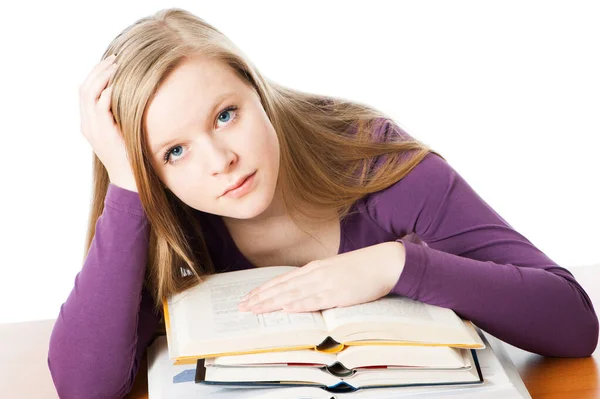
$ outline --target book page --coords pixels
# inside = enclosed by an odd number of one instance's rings
[[[366,327],[361,332],[368,331],[369,327],[373,327],[378,323],[401,323],[413,327],[423,326],[428,328],[435,327],[460,331],[464,334],[467,333],[462,321],[452,310],[424,303],[405,297],[392,294],[371,302],[345,307],[333,308],[322,311],[323,317],[330,332],[334,333],[336,329],[340,330],[341,327],[352,325],[362,324]],[[366,339],[363,337],[356,337],[356,339]],[[346,330],[343,334],[351,333]]]
[[[171,297],[168,301],[170,321],[173,330],[177,335],[177,340],[183,344],[195,341],[254,336],[272,332],[306,330],[327,330],[320,312],[288,313],[281,311],[259,314],[238,311],[238,305],[242,297],[251,290],[265,282],[296,267],[276,266],[236,271],[211,275],[201,284],[186,291]]]
[[[236,331],[246,333],[250,330],[258,330],[266,328],[283,328],[290,327],[297,328],[302,326],[313,327],[321,329],[325,328],[322,317],[319,312],[293,313],[286,313],[282,311],[277,311],[268,313],[254,314],[251,312],[238,312],[238,305],[243,295],[262,283],[268,281],[268,279],[254,279],[245,282],[216,285],[210,287],[210,297],[212,304],[213,312],[214,332],[220,335],[224,333],[230,333]]]
[[[413,300],[409,298],[400,296],[386,296],[375,301],[346,307],[333,308],[321,311],[329,329],[333,329],[347,322],[362,321],[395,321],[401,319],[420,324],[443,323],[451,322],[455,324],[460,321],[456,315],[450,310],[437,307]],[[448,316],[448,311],[453,313]]]

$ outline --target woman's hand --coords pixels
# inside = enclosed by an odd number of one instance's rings
[[[94,67],[79,88],[79,99],[81,126],[81,131],[83,135],[90,144],[94,152],[106,169],[111,183],[131,191],[138,191],[134,176],[127,156],[123,137],[114,119],[111,108],[112,85],[107,86],[117,69],[116,57],[112,55],[105,58]]]
[[[374,245],[320,260],[313,261],[299,268],[276,277],[249,292],[240,303],[239,310],[260,313],[281,310],[288,312],[304,312],[353,305],[372,301],[388,295],[397,282],[405,264],[405,249],[403,243],[394,241]]]

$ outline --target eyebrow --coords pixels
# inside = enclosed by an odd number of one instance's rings
[[[175,142],[179,141],[180,139],[178,135],[183,128],[175,130],[174,134],[176,135],[175,138],[164,141],[152,150],[152,154],[155,155],[164,148]],[[228,92],[220,94],[216,97],[215,101],[209,111],[208,115],[212,115],[215,111],[219,104],[223,102],[224,99],[236,94],[236,92]]]

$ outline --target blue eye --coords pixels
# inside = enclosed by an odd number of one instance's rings
[[[220,116],[225,115],[226,115],[231,111],[227,111],[221,114],[220,115]],[[222,119],[219,120],[224,121]],[[225,122],[227,121],[226,119]]]
[[[230,124],[237,119],[238,115],[238,107],[234,105],[226,107],[222,109],[217,118],[217,122],[221,121],[226,124]],[[184,148],[180,145],[175,145],[166,150],[163,157],[164,161],[164,164],[170,163],[171,164],[175,164],[181,159],[180,155],[181,151],[173,151],[178,148]],[[171,155],[180,158],[171,161]],[[223,119],[220,117],[226,115],[230,116]],[[232,111],[234,116],[231,116]]]
[[[178,148],[182,148],[182,146],[181,145],[178,145],[171,147],[165,151],[165,154],[163,158],[164,158],[165,164],[169,162],[169,163],[173,164],[177,162],[179,160],[172,161],[171,163],[170,158],[171,154],[172,154],[177,157],[178,155],[174,150]]]
[[[237,118],[237,113],[238,107],[233,105],[225,108],[221,111],[219,115],[218,120],[219,121],[227,123],[227,122],[232,121]],[[224,119],[226,120],[221,119],[221,116],[226,115],[231,115],[232,111],[234,111],[234,116],[229,116],[231,117]]]

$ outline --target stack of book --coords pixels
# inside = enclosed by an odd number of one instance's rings
[[[148,348],[147,359],[148,399],[192,399],[208,397],[212,399],[341,399],[403,398],[436,399],[442,397],[448,399],[454,398],[467,399],[532,399],[529,394],[502,342],[481,330],[477,329],[486,347],[477,353],[484,379],[484,384],[457,385],[419,386],[377,389],[362,389],[348,393],[333,393],[319,387],[280,387],[272,388],[264,387],[248,389],[195,383],[196,366],[191,364],[174,365],[169,357],[166,335],[158,335]]]
[[[238,303],[245,294],[263,283],[296,267],[274,266],[210,275],[203,283],[165,300],[163,304],[169,358],[173,365],[195,365],[194,381],[199,384],[233,388],[314,387],[337,393],[404,387],[479,385],[484,381],[477,353],[486,346],[472,323],[461,318],[450,309],[434,306],[396,295],[389,295],[372,302],[316,312],[288,313],[281,311],[259,314],[238,311]]]
[[[483,382],[479,365],[469,350],[450,348],[427,348],[411,347],[358,346],[345,349],[337,355],[320,353],[313,350],[304,350],[245,355],[222,356],[207,359],[203,365],[201,361],[196,368],[195,382],[206,384],[243,387],[298,386],[317,386],[332,392],[352,392],[359,389],[427,385],[450,385],[475,384]],[[422,353],[425,359],[420,358]]]

